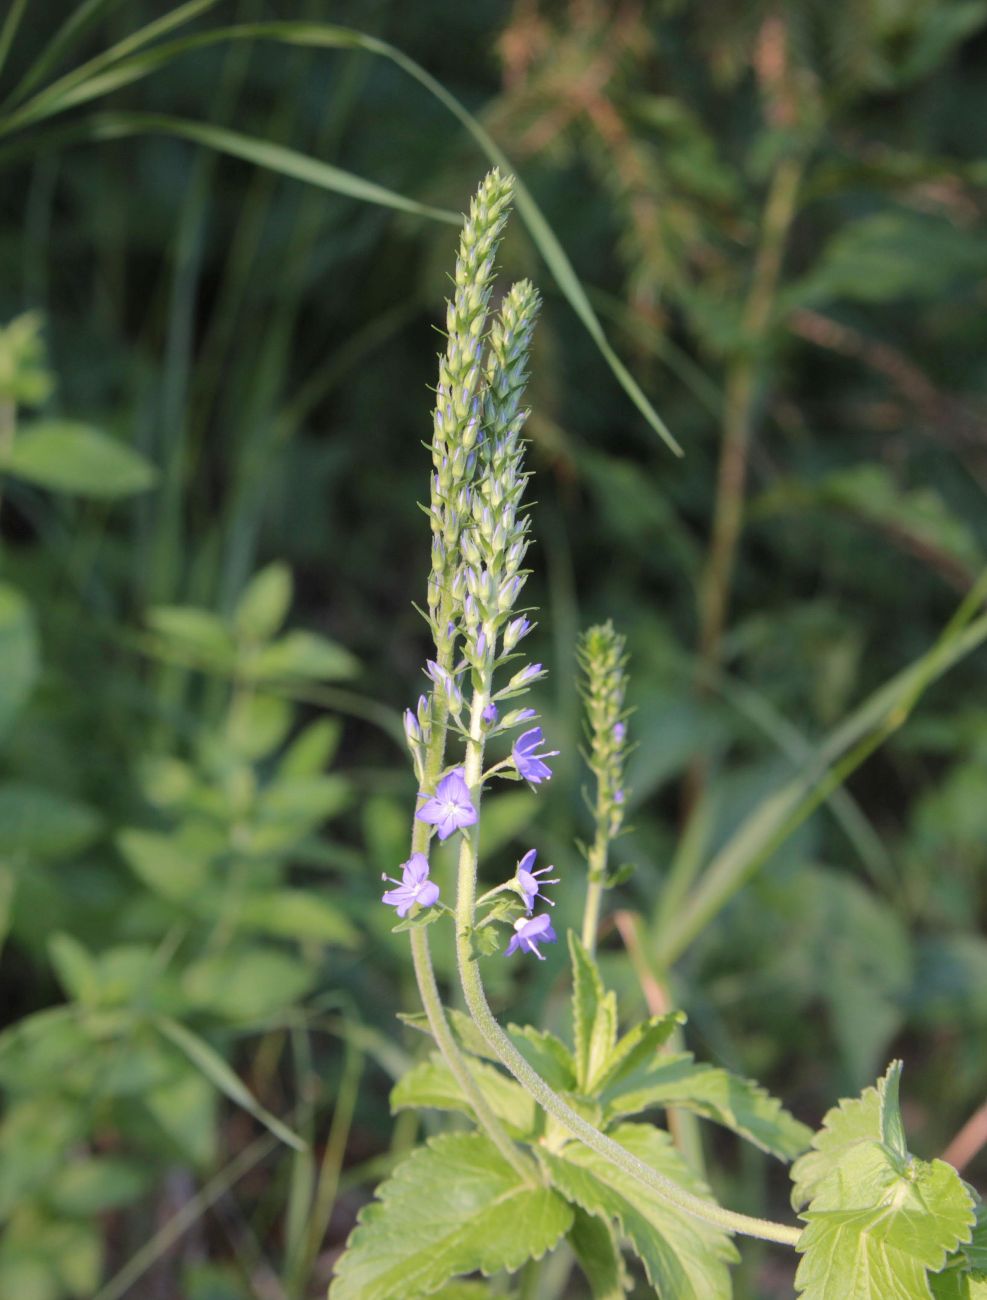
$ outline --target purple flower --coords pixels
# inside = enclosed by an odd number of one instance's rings
[[[533,848],[525,854],[517,865],[517,882],[524,896],[527,913],[530,917],[533,910],[534,901],[540,897],[547,903],[554,906],[554,902],[540,892],[542,885],[559,883],[559,877],[540,881],[536,878],[542,876],[549,870],[554,869],[550,866],[544,867],[536,871],[532,870],[538,852]]]
[[[429,907],[439,899],[439,887],[429,880],[429,863],[422,853],[414,853],[403,865],[402,879],[400,883],[386,875],[384,879],[392,881],[397,887],[384,893],[381,900],[386,904],[395,907],[399,917],[404,918],[414,903],[418,903],[421,907]]]
[[[464,779],[462,768],[455,768],[438,783],[434,796],[423,795],[427,801],[416,814],[417,819],[436,826],[439,839],[445,841],[455,830],[477,823],[477,812],[471,801],[468,787]]]
[[[545,959],[537,947],[538,943],[550,943],[558,941],[551,924],[550,918],[546,913],[530,919],[520,918],[514,923],[515,932],[505,952],[505,957],[520,949],[522,952],[531,953],[541,960]]]
[[[618,721],[612,728],[613,739],[619,744],[623,742],[626,736],[626,725],[622,722]]]
[[[497,721],[499,716],[497,707],[495,703],[491,700],[482,711],[482,719],[487,726],[493,726]]]
[[[527,665],[513,676],[508,683],[509,689],[514,689],[525,685],[542,675],[543,671],[541,663],[533,663]]]
[[[550,778],[552,773],[544,759],[557,755],[560,751],[547,751],[541,754],[534,752],[545,743],[541,727],[536,727],[522,734],[513,745],[512,754],[517,771],[526,780],[535,785]]]
[[[532,625],[526,617],[520,616],[509,622],[504,631],[503,638],[504,649],[508,651],[514,647],[531,629]]]
[[[614,803],[619,805],[624,803],[625,797],[625,793],[623,789],[617,789],[614,793],[613,800],[614,798]]]

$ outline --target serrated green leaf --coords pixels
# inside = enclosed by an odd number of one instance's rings
[[[873,1143],[883,1143],[886,1134],[899,1141],[897,1127],[888,1128],[886,1113],[892,1105],[897,1111],[897,1098],[902,1062],[894,1062],[875,1087],[867,1088],[858,1099],[844,1099],[824,1116],[822,1127],[812,1141],[812,1150],[801,1157],[792,1167],[792,1206],[797,1210],[823,1195],[827,1183],[847,1172],[855,1156],[859,1157],[862,1166],[881,1165],[884,1157],[872,1150]],[[894,1154],[900,1159],[908,1153],[896,1147]],[[831,1208],[828,1203],[822,1208]]]
[[[590,1093],[595,1079],[604,1073],[615,1045],[617,1032],[617,1012],[615,995],[605,991],[597,966],[577,936],[571,930],[568,936],[573,978],[572,1011],[577,1087],[581,1092]]]
[[[636,1068],[623,1071],[600,1094],[607,1122],[654,1106],[682,1108],[730,1129],[769,1154],[786,1161],[793,1159],[807,1148],[812,1138],[812,1130],[794,1118],[781,1104],[756,1083],[721,1068],[695,1062],[691,1053],[654,1055]]]
[[[98,429],[78,422],[53,420],[36,423],[25,428],[0,458],[0,470],[50,490],[86,496],[111,498],[142,492],[154,485],[158,473],[151,464],[131,448]]]
[[[651,1066],[657,1054],[668,1040],[677,1027],[685,1023],[686,1018],[683,1012],[674,1012],[664,1015],[656,1016],[637,1024],[619,1040],[610,1056],[606,1069],[596,1081],[597,1092],[616,1086],[643,1066]]]
[[[621,1300],[631,1286],[615,1231],[608,1219],[591,1214],[576,1206],[573,1224],[568,1235],[568,1241],[584,1274],[589,1282],[593,1300]]]
[[[809,1210],[802,1213],[807,1225],[796,1247],[803,1256],[796,1277],[796,1288],[810,1300],[931,1300],[929,1271],[941,1272],[950,1253],[971,1239],[974,1211],[971,1195],[953,1168],[942,1161],[924,1162],[908,1153],[898,1102],[901,1062],[895,1062],[874,1088],[867,1089],[859,1099],[842,1102],[825,1116],[823,1130],[813,1139],[814,1150],[797,1161],[793,1169],[795,1207],[809,1200]]]
[[[539,1151],[554,1187],[588,1213],[617,1221],[620,1232],[643,1262],[648,1278],[661,1300],[730,1300],[731,1286],[727,1265],[739,1258],[728,1236],[656,1196],[630,1175],[579,1142],[568,1143],[560,1154]],[[708,1188],[690,1171],[665,1132],[648,1125],[623,1124],[610,1135],[640,1159],[698,1195],[709,1196]]]
[[[550,1032],[531,1027],[508,1024],[507,1031],[514,1044],[534,1070],[555,1090],[570,1091],[575,1085],[575,1065],[572,1054],[563,1042]]]
[[[378,1189],[377,1199],[363,1210],[340,1261],[329,1293],[332,1300],[413,1300],[431,1294],[454,1276],[479,1271],[487,1275],[500,1270],[515,1271],[531,1258],[541,1258],[572,1225],[572,1208],[552,1188],[527,1186],[482,1133],[445,1134],[412,1153]]]
[[[430,1058],[407,1071],[392,1089],[390,1099],[392,1111],[422,1107],[457,1111],[473,1117],[474,1109],[440,1053],[433,1053]],[[518,1084],[493,1067],[478,1061],[470,1061],[470,1071],[491,1108],[515,1137],[529,1137],[533,1134],[538,1114],[533,1098]]]

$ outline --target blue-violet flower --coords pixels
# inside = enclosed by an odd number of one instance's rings
[[[438,783],[434,796],[423,795],[427,801],[416,814],[416,819],[435,826],[440,840],[446,840],[455,830],[477,823],[477,812],[471,800],[468,787],[465,781],[462,768],[455,768]]]
[[[528,915],[532,913],[535,900],[540,897],[547,903],[554,906],[554,902],[541,893],[541,886],[560,882],[558,877],[541,881],[537,879],[553,868],[549,865],[536,871],[532,870],[538,853],[535,849],[531,849],[522,857],[517,866],[517,883],[524,896],[525,904]]]
[[[518,950],[527,953],[531,953],[541,960],[545,959],[536,946],[540,943],[553,943],[558,940],[551,924],[550,918],[546,913],[530,919],[520,917],[514,924],[515,933],[505,952],[506,957]]]
[[[557,755],[560,751],[549,751],[539,754],[535,752],[545,743],[541,727],[536,727],[522,734],[513,745],[512,756],[517,770],[521,776],[532,784],[538,784],[550,778],[552,773],[544,759]]]
[[[385,875],[384,879],[391,880],[397,887],[384,893],[381,900],[386,904],[395,907],[399,917],[404,918],[412,906],[416,902],[423,907],[429,907],[438,900],[440,891],[438,886],[429,880],[429,863],[422,853],[413,853],[409,860],[403,864],[402,881],[399,882]]]

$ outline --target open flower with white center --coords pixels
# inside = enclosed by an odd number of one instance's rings
[[[399,917],[404,918],[412,906],[416,903],[423,907],[430,907],[438,900],[440,891],[438,886],[429,880],[429,863],[422,853],[415,853],[402,865],[403,869],[401,882],[384,875],[384,880],[390,880],[397,888],[385,892],[381,900],[386,904],[395,907]]]

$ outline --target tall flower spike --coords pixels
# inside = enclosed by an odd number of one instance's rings
[[[627,732],[624,700],[627,683],[625,641],[608,619],[607,623],[589,628],[582,637],[576,654],[584,674],[581,686],[587,713],[588,764],[597,781],[597,815],[605,819],[609,838],[615,838],[622,826],[626,796],[624,777]]]
[[[437,641],[447,637],[448,590],[456,574],[461,531],[469,509],[468,487],[476,466],[476,451],[481,435],[483,364],[482,351],[497,248],[507,219],[513,183],[494,169],[486,176],[473,199],[461,233],[452,299],[447,302],[446,325],[447,347],[440,359],[432,437],[433,470],[429,512],[433,529],[432,572],[428,586],[429,611]]]

